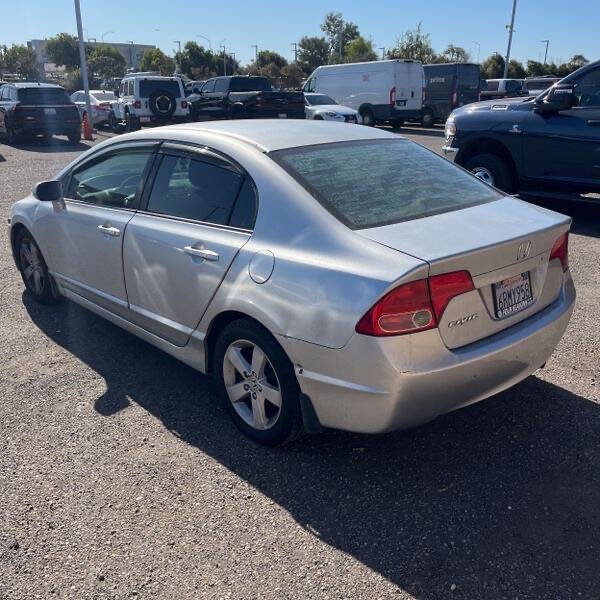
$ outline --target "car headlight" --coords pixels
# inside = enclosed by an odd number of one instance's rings
[[[449,118],[446,122],[445,127],[445,138],[448,139],[455,136],[456,134],[456,125],[454,121],[454,120]]]
[[[334,112],[325,112],[324,114],[329,117],[334,117],[338,116],[338,114]]]

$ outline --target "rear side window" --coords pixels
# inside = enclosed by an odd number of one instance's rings
[[[227,225],[238,193],[243,182],[243,175],[211,163],[180,156],[165,155],[162,159],[148,203],[147,211],[160,214],[216,224]]]
[[[20,88],[18,91],[18,97],[19,101],[25,104],[47,105],[62,104],[71,104],[71,100],[64,89],[58,88],[53,88],[37,87],[35,88]]]
[[[176,98],[181,97],[179,81],[163,80],[142,79],[139,82],[140,97],[149,97],[154,93],[159,91],[166,92]]]
[[[498,91],[499,87],[499,81],[493,81],[487,80],[487,84],[486,89],[489,91]]]
[[[498,199],[502,196],[491,187],[444,159],[408,140],[390,139],[335,143],[293,148],[269,153],[272,157],[300,183],[330,212],[351,229],[362,229],[411,220],[461,209]]]
[[[271,85],[268,79],[264,77],[235,77],[231,79],[230,91],[235,92],[258,91],[271,91]]]

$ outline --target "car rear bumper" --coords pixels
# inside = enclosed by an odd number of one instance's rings
[[[20,121],[15,124],[15,132],[18,134],[32,135],[39,134],[49,134],[66,135],[81,130],[81,121],[77,119],[68,120],[57,122],[48,122],[36,120],[26,120]]]
[[[529,318],[497,334],[455,350],[444,347],[437,329],[408,336],[378,338],[355,334],[342,349],[332,349],[282,337],[277,338],[294,363],[301,391],[310,397],[319,421],[323,426],[365,433],[380,433],[419,425],[438,416],[494,395],[526,378],[548,360],[565,331],[574,307],[575,290],[571,277],[567,273],[560,295],[551,305]]]

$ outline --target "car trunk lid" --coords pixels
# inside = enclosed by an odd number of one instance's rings
[[[559,237],[569,229],[570,219],[562,215],[530,205],[511,197],[503,197],[497,201],[414,220],[356,231],[361,235],[384,245],[428,262],[430,266],[430,276],[462,270],[468,271],[472,277],[475,289],[452,299],[440,319],[439,328],[442,339],[449,348],[456,348],[496,333],[534,314],[554,301],[559,295],[563,279],[562,266],[558,260],[549,261],[551,249]]]

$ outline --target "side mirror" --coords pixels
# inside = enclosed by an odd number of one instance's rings
[[[60,181],[54,180],[50,180],[37,183],[33,189],[33,194],[39,201],[48,202],[60,201],[63,197],[62,185]]]
[[[558,112],[571,109],[575,104],[574,87],[569,84],[558,84],[552,87],[544,99],[536,105],[536,110],[543,112]]]
[[[114,92],[115,97],[118,98],[120,97],[120,93],[118,89],[115,89]]]

